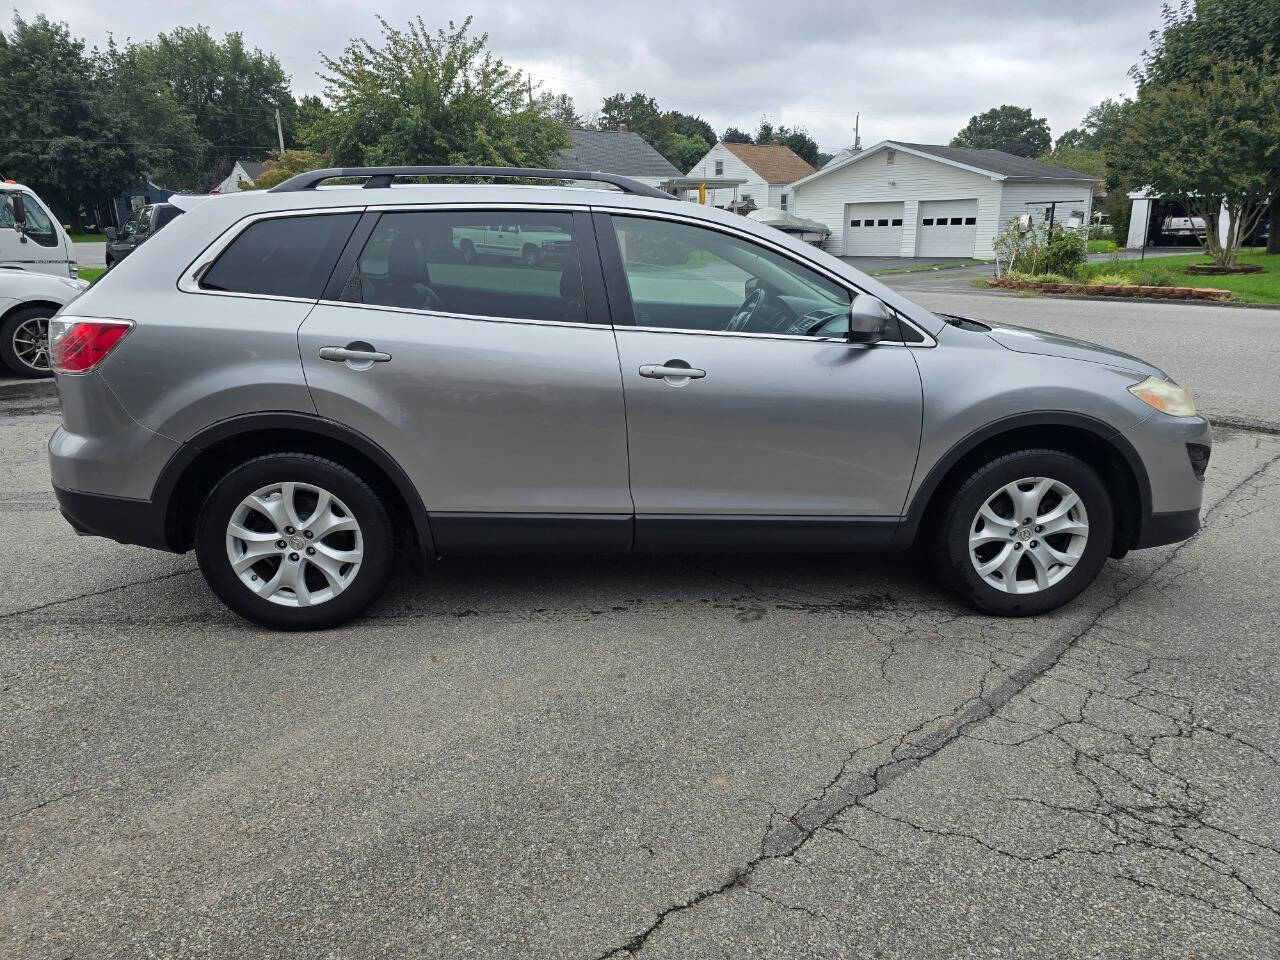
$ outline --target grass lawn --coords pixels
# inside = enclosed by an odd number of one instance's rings
[[[1117,249],[1117,245],[1114,240],[1099,239],[1087,240],[1087,253],[1108,253],[1113,252]]]
[[[69,233],[70,239],[74,242],[79,243],[106,242],[105,235],[98,233]]]
[[[1260,247],[1242,252],[1239,259],[1241,263],[1262,265],[1264,269],[1262,273],[1227,276],[1193,276],[1185,274],[1185,268],[1191,264],[1210,263],[1209,258],[1203,252],[1184,256],[1159,257],[1141,261],[1107,261],[1086,264],[1080,271],[1079,280],[1105,275],[1125,275],[1140,284],[1169,285],[1232,290],[1236,301],[1280,304],[1280,255],[1267,255]]]
[[[105,268],[99,267],[82,267],[78,268],[79,278],[88,281],[94,280],[105,272]]]

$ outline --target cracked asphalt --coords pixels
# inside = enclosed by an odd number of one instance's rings
[[[251,628],[224,611],[203,585],[193,560],[74,536],[56,512],[42,447],[56,420],[46,389],[0,390],[0,514],[10,535],[0,556],[0,957],[648,957],[1020,957],[1273,958],[1280,954],[1280,597],[1273,574],[1280,529],[1280,436],[1265,430],[1219,429],[1206,491],[1205,529],[1193,541],[1109,561],[1095,586],[1068,608],[1034,620],[993,620],[951,603],[909,556],[456,561],[434,567],[427,582],[405,572],[367,619],[329,633],[280,635]]]

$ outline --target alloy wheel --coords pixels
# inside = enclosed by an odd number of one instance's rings
[[[19,362],[32,371],[41,374],[47,374],[50,370],[48,334],[49,317],[31,317],[15,326],[12,336],[12,348]]]
[[[233,512],[226,528],[226,553],[233,570],[242,583],[261,598],[282,606],[299,607],[313,606],[331,600],[349,587],[359,573],[364,556],[363,534],[356,518],[341,500],[320,486],[298,482],[279,482],[261,488],[246,496]]]
[[[971,562],[978,575],[991,587],[1002,592],[1021,594],[1037,593],[1055,585],[1070,575],[1084,554],[1090,531],[1087,512],[1080,496],[1064,482],[1046,477],[1028,477],[1003,485],[983,503],[969,526],[968,545]]]

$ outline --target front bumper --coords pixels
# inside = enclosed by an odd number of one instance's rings
[[[1164,545],[1183,541],[1193,536],[1200,528],[1200,509],[1153,514],[1144,519],[1133,547],[1139,549]]]
[[[1145,514],[1133,535],[1130,548],[1138,549],[1174,543],[1190,538],[1200,529],[1200,513],[1204,489],[1204,471],[1208,464],[1212,445],[1212,429],[1204,417],[1172,417],[1156,412],[1123,434],[1138,455],[1146,472],[1150,495]]]

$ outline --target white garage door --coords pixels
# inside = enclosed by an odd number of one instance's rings
[[[901,252],[903,202],[883,202],[879,203],[852,203],[845,206],[845,238],[844,255],[849,256],[899,256]]]
[[[919,222],[917,232],[917,256],[922,257],[973,257],[976,243],[977,199],[943,201],[922,201],[919,205]]]

